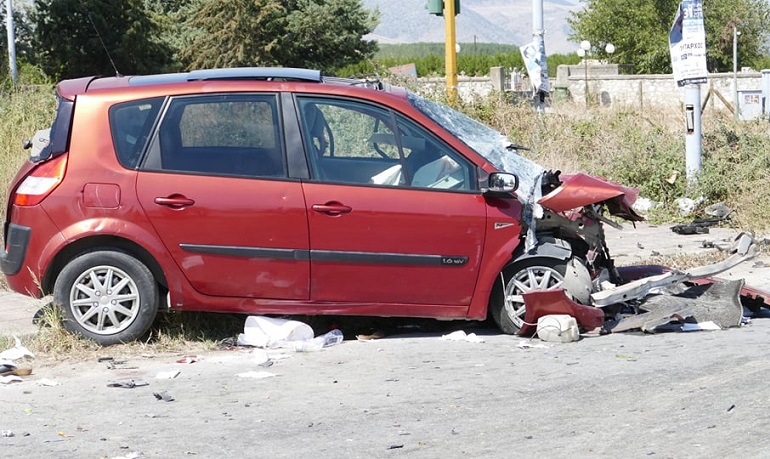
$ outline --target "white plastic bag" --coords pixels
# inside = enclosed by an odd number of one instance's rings
[[[274,346],[277,343],[284,341],[300,341],[309,340],[314,337],[314,332],[310,326],[299,321],[261,316],[248,316],[244,326],[244,333],[238,335],[237,345],[253,346],[265,348]]]

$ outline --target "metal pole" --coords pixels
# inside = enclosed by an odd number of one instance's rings
[[[6,0],[6,23],[9,59],[10,75],[13,83],[16,84],[18,77],[16,63],[15,34],[13,16],[13,0]]]
[[[734,24],[733,29],[733,73],[734,95],[734,115],[735,119],[739,119],[739,100],[738,93],[737,70],[737,43],[738,33],[737,28]]]
[[[770,69],[763,69],[761,72],[762,77],[761,81],[762,95],[762,112],[765,119],[766,120],[770,119]]]
[[[685,87],[685,116],[686,138],[686,172],[688,184],[692,184],[697,181],[697,176],[701,171],[702,143],[701,118],[701,92],[699,84],[687,84]]]
[[[457,70],[456,47],[455,14],[455,9],[454,0],[444,0],[445,36],[445,66],[447,94],[450,105],[454,105],[457,95]]]
[[[584,63],[584,81],[585,85],[584,89],[585,97],[586,108],[588,108],[590,104],[589,97],[589,90],[587,72],[588,64],[587,60],[588,56],[587,51],[586,54],[584,58],[583,57]]]
[[[533,0],[532,7],[533,5],[533,40],[536,44],[537,54],[537,61],[541,70],[542,86],[536,89],[535,105],[538,112],[543,112],[542,102],[549,89],[549,85],[547,63],[547,56],[545,50],[544,36],[545,32],[544,28],[543,9],[543,0]]]

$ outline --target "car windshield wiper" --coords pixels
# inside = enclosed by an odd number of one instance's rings
[[[513,150],[523,150],[528,151],[531,149],[530,148],[515,144],[511,143],[508,143],[505,148],[510,151]]]

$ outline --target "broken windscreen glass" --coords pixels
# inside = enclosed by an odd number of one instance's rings
[[[408,99],[411,104],[486,159],[499,170],[516,174],[519,180],[518,198],[524,206],[522,218],[528,227],[527,250],[533,247],[536,239],[534,235],[536,219],[542,217],[543,209],[537,202],[542,196],[542,180],[545,169],[532,161],[519,155],[511,142],[501,133],[451,108],[423,98],[408,91]]]
[[[410,103],[427,116],[447,130],[475,151],[484,157],[499,170],[516,174],[519,179],[520,187],[520,194],[527,194],[530,199],[534,193],[539,194],[539,186],[541,178],[545,169],[541,166],[518,154],[510,141],[501,133],[465,115],[446,106],[430,101],[410,92],[407,97]]]

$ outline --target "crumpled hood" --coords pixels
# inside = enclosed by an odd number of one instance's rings
[[[644,217],[638,214],[631,207],[638,197],[638,189],[619,185],[600,178],[581,173],[574,174],[563,174],[559,176],[560,185],[537,201],[541,206],[555,212],[564,212],[593,204],[605,204],[610,214],[631,221],[643,221]]]

